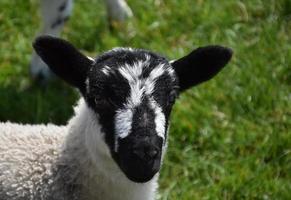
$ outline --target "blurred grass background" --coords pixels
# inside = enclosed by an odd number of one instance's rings
[[[210,44],[221,44],[231,47],[235,53],[231,63],[214,79],[207,83],[182,94],[173,111],[168,153],[161,174],[159,199],[177,199],[181,200],[202,199],[291,199],[291,0],[285,0],[222,0],[218,1],[208,0],[127,0],[134,13],[134,18],[128,21],[123,29],[109,30],[103,0],[76,0],[74,14],[66,26],[62,36],[70,41],[89,55],[94,55],[117,46],[128,46],[149,49],[163,54],[172,59],[181,57],[198,46]],[[8,121],[27,123],[48,123],[65,124],[72,114],[72,106],[78,97],[78,93],[62,82],[55,82],[44,88],[34,84],[29,78],[28,70],[32,49],[31,44],[40,27],[39,0],[0,0],[0,121]]]

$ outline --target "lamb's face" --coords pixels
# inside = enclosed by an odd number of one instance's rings
[[[163,151],[166,144],[169,115],[178,92],[178,84],[176,75],[174,70],[166,59],[158,55],[143,50],[121,49],[115,49],[97,58],[88,73],[88,77],[86,80],[86,91],[84,95],[86,100],[89,105],[99,116],[99,120],[105,134],[105,141],[109,148],[113,158],[121,169],[130,180],[137,182],[144,182],[148,181],[158,172],[160,168]]]
[[[94,60],[88,58],[81,53],[73,46],[69,43],[63,40],[48,36],[44,36],[37,39],[34,45],[36,51],[53,72],[68,83],[80,90],[89,106],[97,113],[96,118],[100,123],[105,134],[104,139],[110,150],[112,157],[120,168],[129,179],[136,182],[145,182],[150,180],[160,169],[162,155],[165,148],[167,136],[168,121],[171,110],[179,89],[180,92],[200,83],[209,80],[215,75],[227,64],[231,57],[232,53],[230,49],[219,46],[207,46],[196,49],[186,56],[176,60],[170,64],[166,59],[153,53],[142,50],[118,49],[113,50],[98,57]]]

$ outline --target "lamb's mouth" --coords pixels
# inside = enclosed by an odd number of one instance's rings
[[[160,156],[155,159],[149,160],[146,162],[142,162],[142,161],[138,159],[124,158],[119,158],[115,157],[115,160],[117,164],[121,170],[129,180],[130,180],[137,183],[145,183],[153,179],[155,175],[159,172],[161,164],[161,158]]]
[[[134,182],[139,183],[145,183],[149,181],[159,172],[160,168],[160,160],[156,159],[147,164],[143,163],[144,164],[138,163],[131,163],[126,165],[126,168],[123,167],[121,168],[122,170],[125,174],[127,178]]]

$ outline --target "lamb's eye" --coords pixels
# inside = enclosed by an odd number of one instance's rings
[[[95,98],[94,100],[97,107],[108,108],[108,107],[112,108],[117,107],[116,103],[111,99],[109,98],[103,97],[105,98],[100,99],[102,98]]]
[[[102,106],[108,102],[104,99],[97,97],[96,98],[95,96],[94,101],[96,105],[96,106],[100,106],[101,105]]]

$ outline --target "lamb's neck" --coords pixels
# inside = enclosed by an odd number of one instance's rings
[[[157,188],[157,184],[158,174],[149,182],[142,184],[135,183],[129,180],[120,169],[112,158],[108,147],[104,141],[104,133],[102,133],[97,114],[89,108],[83,100],[81,100],[75,110],[76,114],[69,123],[69,133],[63,150],[68,153],[69,162],[78,162],[80,172],[78,172],[82,177],[78,178],[79,184],[86,186],[86,191],[82,191],[91,197],[87,198],[97,200],[101,195],[105,199],[111,200],[126,199],[130,200],[139,199],[151,200],[154,199],[154,195]]]
[[[78,104],[75,108],[75,116],[69,121],[68,128],[69,132],[65,144],[65,149],[75,149],[80,151],[80,153],[84,154],[83,157],[85,159],[92,159],[96,157],[103,156],[105,152],[108,158],[110,157],[109,150],[103,139],[104,134],[101,130],[101,126],[99,122],[99,116],[91,109],[87,105],[82,98],[80,99]],[[94,161],[96,160],[91,160]]]
[[[75,109],[75,116],[69,121],[68,128],[69,132],[64,146],[64,152],[66,152],[68,159],[73,162],[77,162],[82,166],[84,166],[87,173],[91,173],[90,176],[91,176],[103,167],[107,170],[108,167],[114,166],[113,160],[111,157],[110,152],[108,147],[105,143],[103,138],[104,134],[101,130],[101,126],[99,123],[98,115],[91,109],[86,104],[82,98],[79,102]],[[102,165],[106,165],[105,167]]]

